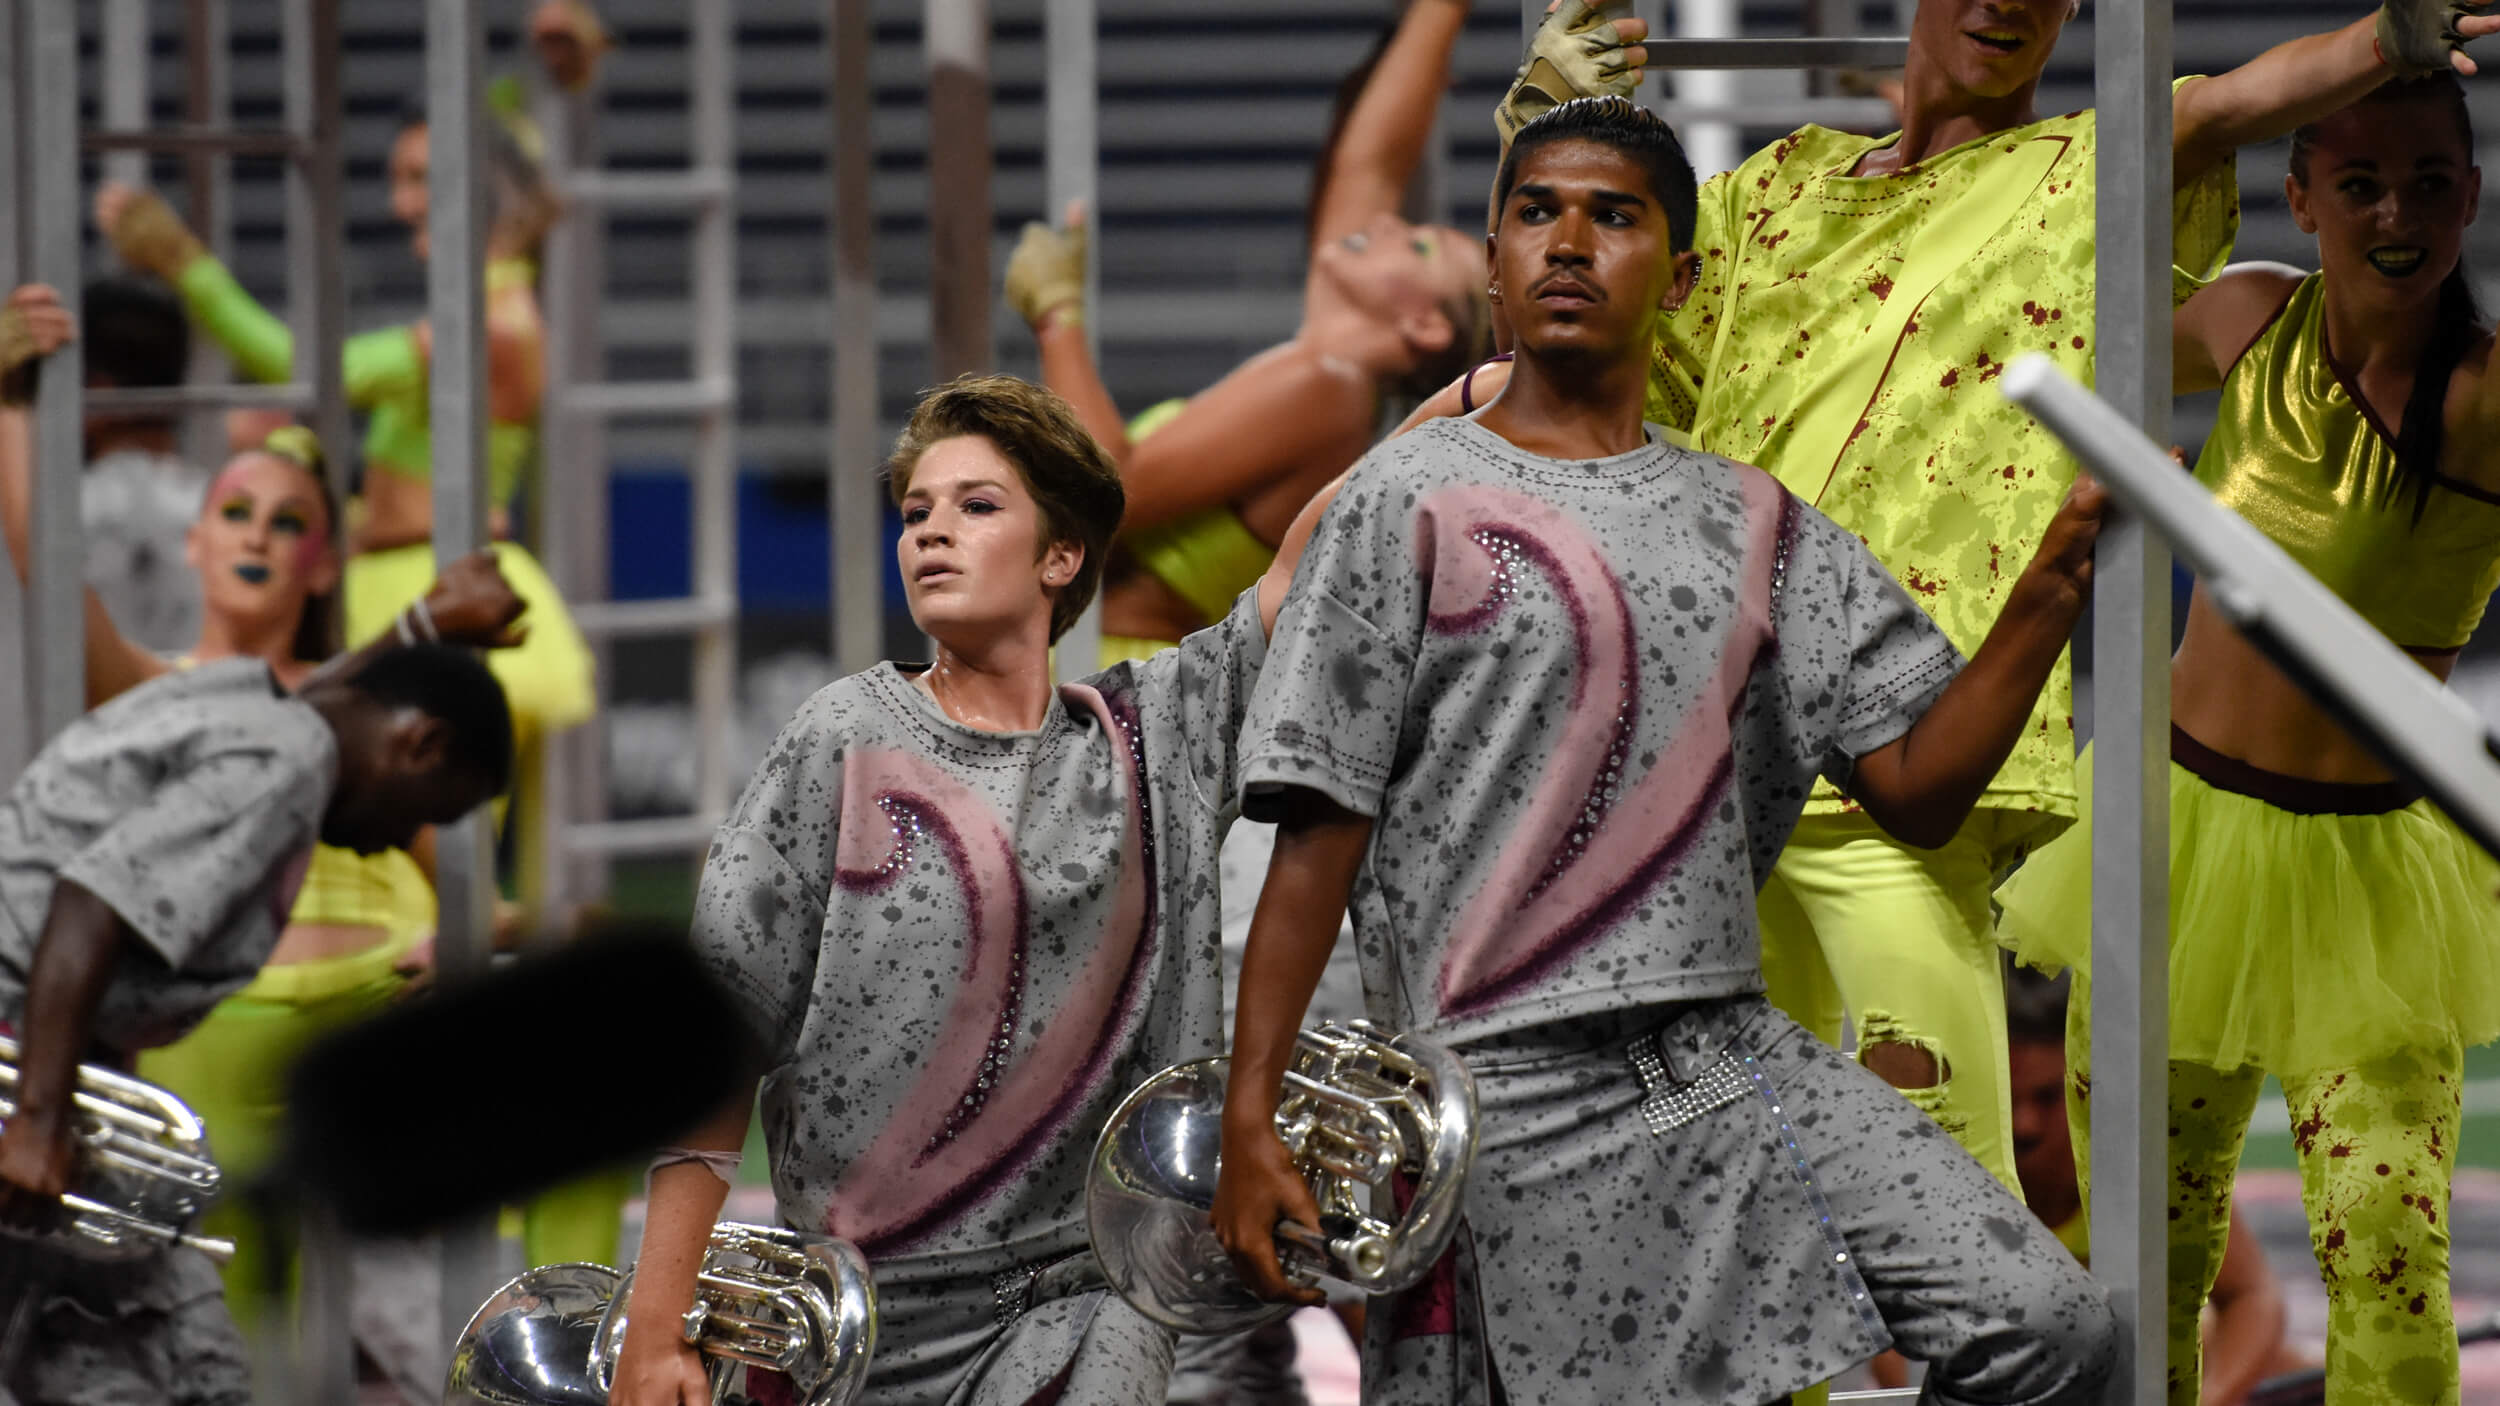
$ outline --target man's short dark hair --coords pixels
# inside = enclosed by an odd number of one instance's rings
[[[2003,964],[2009,1040],[2014,1043],[2054,1044],[2062,1046],[2065,1041],[2070,982],[2067,973],[2053,977],[2009,959]]]
[[[171,290],[153,281],[127,277],[109,277],[90,282],[83,287],[78,331],[87,376],[107,380],[116,388],[160,388],[180,385],[186,377],[190,350],[190,327],[182,305]]]
[[[1670,252],[1681,254],[1692,246],[1697,209],[1697,179],[1673,128],[1661,118],[1624,97],[1580,97],[1553,107],[1521,128],[1503,157],[1496,176],[1494,205],[1497,218],[1516,182],[1518,169],[1528,153],[1559,142],[1581,141],[1603,146],[1634,159],[1647,173],[1653,195],[1668,220]]]
[[[491,794],[502,794],[511,783],[514,745],[512,724],[507,697],[486,665],[467,649],[437,644],[420,644],[385,650],[347,680],[346,686],[385,706],[415,708],[444,723],[449,734],[448,757],[452,766],[487,781]]]

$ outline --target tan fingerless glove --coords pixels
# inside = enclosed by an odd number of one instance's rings
[[[1010,307],[1038,332],[1053,313],[1073,325],[1083,325],[1087,242],[1088,232],[1083,225],[1058,230],[1038,222],[1027,223],[1005,270],[1005,297]]]
[[[126,264],[172,283],[193,263],[209,252],[162,198],[150,191],[134,192],[112,228],[104,232]]]
[[[1626,61],[1625,50],[1603,1],[1595,6],[1580,0],[1564,0],[1539,23],[1514,83],[1496,110],[1495,121],[1505,150],[1520,128],[1549,109],[1575,98],[1595,96],[1632,96],[1640,73]]]
[[[0,406],[23,407],[32,402],[37,380],[36,369],[40,364],[43,351],[22,309],[12,305],[0,305]]]
[[[2450,69],[2450,54],[2465,42],[2456,25],[2466,8],[2454,0],[2389,0],[2377,13],[2374,28],[2374,45],[2381,61],[2400,76],[2417,77]]]

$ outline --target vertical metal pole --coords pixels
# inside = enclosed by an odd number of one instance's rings
[[[432,443],[433,540],[438,563],[449,563],[485,542],[486,371],[484,324],[484,258],[488,208],[484,148],[483,42],[477,0],[427,0],[426,66],[429,133],[428,308],[432,337],[429,413]],[[439,833],[437,970],[446,985],[481,976],[488,957],[495,889],[492,842],[483,813],[475,813]],[[495,1245],[491,1222],[481,1219],[444,1229],[440,1301],[443,1325],[462,1324],[491,1289]]]
[[[2162,1400],[2166,1372],[2168,817],[2170,558],[2167,547],[2138,519],[2121,514],[2102,531],[2096,556],[2092,694],[2094,727],[2092,1122],[2094,1272],[2106,1282],[2126,1330],[2108,1401],[2130,1405]],[[2106,0],[2097,12],[2095,69],[2098,122],[2095,374],[2098,391],[2158,443],[2168,443],[2170,406],[2171,14],[2166,0]]]
[[[0,665],[13,669],[6,681],[0,683],[0,775],[15,777],[34,753],[36,740],[32,682],[38,671],[35,655],[40,637],[30,595],[20,584],[16,570],[0,572]],[[0,195],[5,195],[5,208],[0,208],[0,279],[11,289],[29,278],[24,256],[29,242],[24,226],[30,211],[23,142],[0,142]],[[27,132],[21,62],[24,51],[20,0],[0,0],[0,124],[13,132]]]
[[[227,126],[231,122],[229,34],[227,0],[184,0],[183,97],[185,121],[198,128]],[[217,258],[232,263],[230,159],[199,151],[184,157],[184,182],[189,223]],[[181,428],[181,452],[190,463],[209,464],[223,460],[226,436],[220,415],[194,414],[186,417]],[[224,354],[211,336],[193,336],[186,378],[192,384],[224,383],[233,379]],[[335,462],[343,462],[346,447],[324,441]]]
[[[101,13],[98,73],[102,130],[137,132],[149,124],[150,32],[148,0],[104,0]],[[148,183],[148,158],[142,151],[109,152],[102,161],[104,178],[137,187]]]
[[[183,11],[183,94],[185,122],[195,127],[225,126],[230,116],[227,10],[225,0],[185,0]],[[188,222],[222,261],[229,256],[231,240],[225,225],[228,182],[226,162],[208,153],[193,153],[184,158]]]
[[[832,650],[838,672],[848,675],[873,666],[883,653],[885,557],[881,537],[882,507],[876,470],[883,457],[877,362],[879,352],[872,69],[874,38],[872,0],[831,0],[828,31],[832,78],[831,187],[832,435],[828,500],[833,609]]]
[[[1100,254],[1103,230],[1098,200],[1098,131],[1097,20],[1094,0],[1048,0],[1046,15],[1046,219],[1058,221],[1073,201],[1086,205],[1090,232],[1085,279],[1086,334],[1090,354],[1099,360]],[[1053,655],[1056,675],[1064,682],[1095,672],[1100,664],[1101,619],[1099,597],[1059,641]]]
[[[990,283],[992,149],[988,63],[988,0],[925,0],[924,37],[929,85],[930,142],[928,160],[930,182],[932,349],[937,380],[988,368],[993,360]]]
[[[695,804],[698,815],[723,815],[733,798],[734,728],[737,467],[734,438],[737,408],[734,398],[706,409],[698,418],[693,466],[693,569],[698,597],[731,604],[731,617],[705,626],[695,637],[693,711],[699,731]],[[735,222],[731,7],[726,0],[692,6],[692,166],[716,175],[725,189],[698,214],[693,240],[694,373],[705,384],[734,387],[737,282],[733,246]]]
[[[33,703],[38,743],[78,717],[84,707],[82,604],[84,549],[80,502],[83,451],[82,396],[83,367],[79,344],[73,341],[54,354],[44,368],[34,410],[35,470],[30,576]],[[26,173],[33,275],[74,306],[79,292],[82,215],[79,176],[79,75],[76,0],[28,0],[26,145],[20,156]]]
[[[346,502],[349,485],[349,423],[342,369],[345,304],[342,120],[337,0],[286,0],[282,8],[284,121],[296,144],[287,169],[288,312],[294,339],[293,380],[313,389],[312,424],[325,450],[326,474],[335,502]],[[354,1396],[355,1352],[347,1314],[353,1274],[346,1240],[323,1208],[308,1207],[301,1223],[302,1292],[297,1297],[298,1328],[297,1399],[307,1402],[342,1401]],[[335,610],[329,617],[327,649],[342,647],[343,621]]]
[[[350,423],[343,382],[342,351],[345,323],[345,229],[337,0],[286,0],[283,11],[285,114],[298,148],[287,172],[288,309],[294,338],[294,380],[313,389],[313,426],[323,444],[334,501],[345,502],[348,496]]]
[[[552,229],[541,281],[548,330],[539,504],[531,516],[544,561],[565,599],[579,603],[609,599],[607,427],[599,417],[570,409],[566,392],[571,387],[604,380],[606,363],[601,342],[600,293],[604,285],[605,207],[585,202]],[[547,907],[559,916],[605,892],[608,869],[604,856],[571,853],[563,842],[570,825],[607,819],[605,727],[575,728],[545,742],[540,784],[545,832],[549,839]],[[547,174],[560,185],[577,173],[595,171],[601,163],[593,120],[600,104],[596,88],[578,95],[549,91],[540,103],[540,125],[547,138]],[[589,638],[597,678],[609,679],[611,652],[604,634]]]
[[[1728,122],[1697,122],[1682,124],[1680,135],[1697,177],[1704,179],[1735,167],[1742,158],[1739,128]],[[1741,31],[1739,0],[1678,0],[1676,33],[1679,38],[1733,38]],[[1683,102],[1720,107],[1731,106],[1738,100],[1743,74],[1731,71],[1683,71],[1676,74],[1676,97]]]

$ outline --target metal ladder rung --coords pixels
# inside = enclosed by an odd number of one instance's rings
[[[694,596],[681,598],[578,603],[571,608],[575,624],[585,636],[615,638],[693,634],[726,627],[736,621],[737,603],[733,597]]]
[[[1895,126],[1899,122],[1890,104],[1879,98],[1809,97],[1729,104],[1693,104],[1673,102],[1657,103],[1652,110],[1671,123],[1726,123],[1744,127],[1790,127],[1807,124],[1830,126]]]
[[[631,820],[577,823],[564,828],[559,843],[568,854],[614,857],[652,856],[698,852],[708,847],[722,819],[718,816],[690,815]]]
[[[684,381],[588,383],[565,388],[561,394],[562,406],[568,413],[616,416],[651,416],[693,414],[729,409],[734,405],[735,389],[728,377]]]
[[[90,411],[126,414],[176,414],[205,409],[275,409],[301,411],[313,409],[316,398],[312,387],[298,383],[273,385],[204,383],[170,387],[97,389],[85,391],[82,404]]]
[[[1856,69],[1880,70],[1904,67],[1908,45],[1907,37],[1785,37],[1781,38],[1651,39],[1646,44],[1649,68],[1654,71]]]
[[[593,172],[574,176],[564,182],[561,190],[566,201],[609,208],[702,207],[722,201],[730,195],[734,184],[728,171],[709,169],[656,172]]]
[[[285,128],[242,127],[238,128],[188,125],[179,125],[132,130],[91,130],[80,133],[81,150],[89,152],[136,151],[151,153],[262,156],[295,159],[303,155],[303,146],[297,134]]]

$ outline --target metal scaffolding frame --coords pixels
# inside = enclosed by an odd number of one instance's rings
[[[428,120],[427,313],[432,332],[427,414],[432,444],[431,483],[434,555],[439,569],[487,542],[487,371],[484,297],[488,212],[483,37],[478,0],[427,0],[424,57]],[[438,831],[435,883],[438,906],[436,953],[438,980],[446,989],[483,976],[490,958],[495,878],[492,828],[475,814]],[[445,1329],[461,1324],[493,1288],[497,1238],[491,1218],[475,1215],[441,1230],[440,1321]]]
[[[540,108],[550,174],[571,213],[551,238],[546,280],[549,341],[543,432],[543,499],[534,513],[551,575],[571,603],[576,623],[598,651],[603,717],[611,678],[606,646],[619,639],[683,636],[693,641],[694,804],[689,815],[609,820],[605,728],[579,728],[548,743],[543,761],[548,907],[559,914],[603,894],[610,858],[701,854],[725,814],[736,791],[737,541],[735,196],[733,6],[725,1],[689,6],[689,153],[682,169],[654,172],[604,170],[594,130],[597,90],[551,98]],[[606,421],[626,417],[691,416],[696,430],[690,458],[692,593],[679,599],[610,601]],[[686,212],[692,217],[690,378],[681,382],[608,382],[602,326],[607,213],[627,209]]]

